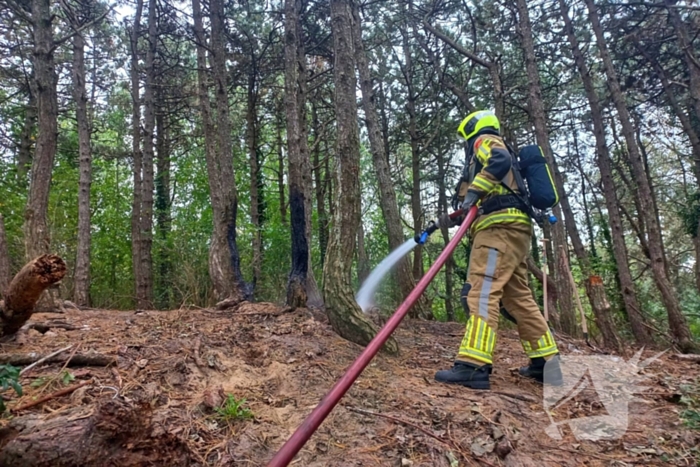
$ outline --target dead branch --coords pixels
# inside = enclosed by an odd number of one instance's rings
[[[108,366],[117,362],[115,357],[102,354],[95,352],[77,354],[70,359],[69,366]],[[45,357],[34,354],[18,354],[8,355],[0,355],[0,364],[7,364],[15,366],[25,366],[36,362]],[[64,363],[68,361],[68,357],[64,355],[56,355],[45,360],[44,362],[53,363]]]
[[[69,394],[82,387],[92,383],[93,379],[62,389],[37,400],[28,403],[16,408],[12,409],[13,412],[18,412],[41,404],[49,400],[63,396]]]
[[[58,350],[40,359],[21,370],[20,375],[26,374],[29,370],[51,358],[56,356],[71,348],[73,345],[68,346]]]
[[[695,355],[673,354],[673,357],[682,360],[698,363],[700,363],[700,355]]]
[[[26,264],[13,279],[8,287],[4,302],[0,308],[0,335],[10,335],[16,333],[32,315],[35,306],[41,295],[47,288],[61,280],[65,275],[67,271],[65,262],[57,255],[42,255]]]
[[[76,330],[80,328],[65,322],[56,322],[52,323],[50,322],[48,323],[28,323],[23,326],[22,329],[33,329],[43,334],[52,329]]]
[[[205,363],[202,360],[200,356],[201,338],[197,337],[194,343],[193,350],[195,363],[200,369],[204,370],[206,367]]]

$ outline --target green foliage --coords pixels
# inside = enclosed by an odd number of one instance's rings
[[[689,195],[688,194],[685,204],[679,205],[678,214],[681,218],[683,227],[686,234],[694,238],[698,236],[698,224],[700,221],[700,192],[695,192]]]
[[[23,393],[21,385],[19,383],[20,369],[11,365],[0,365],[0,384],[1,392],[5,392],[8,388],[12,388],[18,396],[22,396]],[[5,412],[6,408],[3,398],[0,396],[0,413]]]
[[[220,407],[213,408],[216,414],[216,418],[220,420],[228,423],[241,420],[245,420],[254,418],[253,414],[249,408],[244,407],[246,400],[245,398],[240,399],[236,399],[236,397],[229,393]]]

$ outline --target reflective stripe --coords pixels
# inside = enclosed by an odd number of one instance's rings
[[[490,247],[482,288],[480,293],[478,314],[484,319],[488,319],[488,308],[489,298],[497,263],[498,255],[498,250]]]
[[[528,357],[531,358],[546,357],[558,353],[558,349],[551,332],[548,330],[541,338],[537,340],[537,347],[533,349],[532,344],[528,341],[522,340],[521,342],[524,350]]]
[[[495,184],[479,175],[477,175],[472,182],[472,185],[476,188],[482,191],[488,192],[493,189]]]
[[[531,225],[531,221],[528,215],[517,210],[513,210],[519,213],[517,214],[512,214],[509,212],[498,214],[488,215],[473,228],[473,234],[489,226],[500,223],[516,223],[528,225]]]
[[[460,346],[458,357],[471,359],[488,364],[492,364],[492,356],[496,338],[495,333],[487,323],[487,322],[477,316],[471,316],[467,323],[465,335]]]

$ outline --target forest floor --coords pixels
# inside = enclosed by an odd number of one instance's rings
[[[0,465],[190,466],[264,466],[360,353],[362,348],[336,336],[322,313],[305,309],[290,311],[271,304],[243,304],[232,310],[119,311],[70,309],[63,315],[35,314],[31,322],[44,324],[59,320],[78,329],[31,330],[13,342],[1,344],[0,354],[45,354],[78,343],[77,355],[92,351],[113,357],[117,363],[109,367],[68,365],[66,374],[61,363],[38,366],[22,377],[23,397],[6,390],[4,395],[9,412],[0,420]],[[477,391],[435,383],[434,371],[449,367],[464,332],[461,324],[405,320],[395,334],[401,349],[399,356],[378,355],[290,465],[305,466],[565,466],[700,465],[700,434],[681,419],[689,386],[699,386],[700,364],[675,359],[671,351],[642,371],[647,378],[644,387],[629,406],[629,428],[621,439],[609,441],[577,440],[569,428],[563,427],[563,439],[557,441],[544,433],[551,420],[543,407],[543,387],[517,376],[517,367],[526,362],[515,330],[500,330],[491,391]],[[600,402],[588,395],[557,409],[560,420],[600,413]],[[228,419],[214,410],[229,393],[239,400],[244,398],[254,418],[237,420],[233,409]],[[80,381],[90,381],[76,391],[21,411],[17,407]],[[559,340],[563,356],[593,353],[583,342]],[[29,450],[39,450],[41,430],[58,425],[50,434],[54,447],[32,455]],[[76,427],[84,421],[88,427],[77,442],[66,426]],[[98,447],[90,446],[103,430],[109,433]],[[65,435],[65,444],[76,443],[71,451],[61,444]],[[99,451],[91,457],[84,453],[94,448]],[[644,350],[644,358],[655,354]]]

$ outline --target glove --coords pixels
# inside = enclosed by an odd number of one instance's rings
[[[465,198],[460,207],[462,210],[467,211],[479,201],[480,196],[477,192],[469,190],[466,195]]]
[[[464,216],[461,216],[456,219],[452,219],[448,213],[445,213],[440,216],[437,223],[439,227],[443,227],[450,228],[461,224],[463,220]]]

